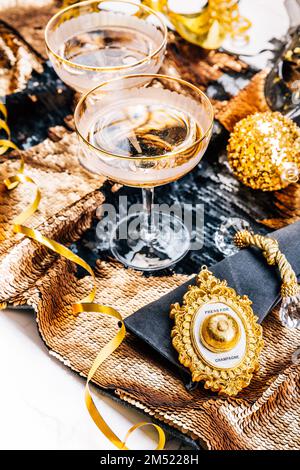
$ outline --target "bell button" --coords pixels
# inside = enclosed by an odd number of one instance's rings
[[[218,314],[213,314],[205,318],[200,328],[200,338],[203,345],[212,352],[224,352],[233,349],[237,344],[240,339],[241,334],[239,325],[234,317],[226,313],[216,313]]]

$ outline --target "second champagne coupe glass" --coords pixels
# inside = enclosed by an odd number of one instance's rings
[[[146,271],[158,270],[174,264],[186,254],[190,245],[190,235],[181,218],[169,212],[161,212],[153,211],[153,188],[176,180],[190,171],[198,164],[206,149],[210,138],[213,122],[213,110],[210,101],[202,91],[193,85],[180,79],[162,75],[144,74],[118,78],[102,84],[82,97],[76,108],[74,119],[81,146],[81,163],[89,170],[105,176],[111,180],[128,186],[141,187],[143,192],[143,210],[129,215],[121,220],[112,230],[110,243],[112,251],[116,258],[129,267]]]
[[[151,9],[146,6],[131,1],[119,0],[91,0],[78,3],[61,10],[48,22],[45,32],[45,40],[48,54],[55,70],[62,81],[79,92],[86,92],[101,82],[123,75],[142,73],[156,73],[160,67],[164,56],[167,40],[167,29],[161,17]]]

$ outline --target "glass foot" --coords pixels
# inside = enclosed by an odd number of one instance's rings
[[[239,248],[235,246],[233,239],[236,233],[241,230],[251,230],[250,224],[246,220],[238,218],[228,218],[225,222],[221,224],[219,228],[215,234],[215,243],[219,251],[226,256],[230,256],[238,252]]]
[[[190,246],[190,235],[188,230],[178,217],[160,212],[153,211],[153,228],[151,232],[147,231],[144,224],[144,216],[142,213],[138,214],[133,214],[121,220],[113,230],[110,241],[111,250],[114,256],[121,262],[128,267],[144,271],[153,271],[167,268],[173,265],[185,256]]]

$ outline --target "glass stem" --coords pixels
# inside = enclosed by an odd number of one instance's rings
[[[154,214],[153,210],[154,206],[153,204],[154,198],[154,188],[142,188],[143,204],[143,221],[141,229],[141,236],[144,242],[148,244],[156,238],[157,234],[157,228],[154,222]]]

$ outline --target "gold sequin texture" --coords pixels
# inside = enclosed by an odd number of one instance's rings
[[[300,128],[291,120],[278,112],[267,111],[263,113],[256,113],[243,119],[236,124],[233,131],[230,136],[229,142],[227,147],[229,163],[234,173],[239,180],[246,185],[254,189],[259,189],[265,191],[279,190],[287,186],[292,182],[296,182],[298,178],[298,173],[300,169]]]

